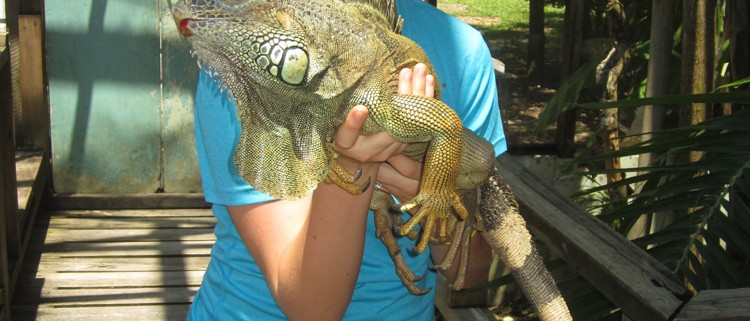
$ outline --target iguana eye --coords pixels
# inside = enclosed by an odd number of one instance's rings
[[[284,54],[283,62],[280,66],[280,73],[279,78],[287,83],[294,85],[298,85],[302,83],[307,72],[309,60],[307,52],[301,48],[288,48]]]
[[[277,38],[272,38],[264,43],[253,43],[250,48],[253,52],[252,56],[256,65],[272,76],[290,85],[300,85],[304,82],[309,66],[309,56],[303,45],[295,41],[285,40],[281,40]]]

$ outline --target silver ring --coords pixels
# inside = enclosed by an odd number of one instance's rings
[[[382,184],[378,181],[376,181],[374,185],[374,189],[376,190],[380,190],[382,188]]]

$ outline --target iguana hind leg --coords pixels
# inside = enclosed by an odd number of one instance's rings
[[[415,284],[424,277],[415,275],[406,263],[402,255],[400,246],[398,246],[394,229],[396,225],[403,222],[400,218],[400,212],[392,212],[394,203],[393,200],[389,194],[376,190],[373,194],[370,207],[373,211],[375,219],[376,232],[377,236],[386,247],[391,258],[395,266],[397,274],[408,291],[414,295],[423,295],[429,292],[432,288],[422,289]]]

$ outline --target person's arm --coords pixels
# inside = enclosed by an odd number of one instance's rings
[[[341,320],[349,303],[361,265],[367,214],[372,188],[361,195],[352,195],[335,185],[321,184],[312,195],[298,200],[288,201],[281,200],[267,203],[229,208],[229,212],[245,244],[262,271],[278,305],[290,320],[306,320],[312,315],[321,320]],[[377,173],[377,165],[363,165],[363,178]]]
[[[372,194],[372,184],[362,195],[352,195],[334,184],[320,184],[312,194],[299,200],[283,200],[244,206],[228,207],[228,211],[244,243],[262,271],[277,304],[290,320],[308,320],[312,316],[319,320],[341,320],[349,304],[359,272],[363,255],[367,215]],[[360,107],[350,113],[335,135],[335,141],[353,148],[359,147],[360,143],[355,143],[367,114],[367,110]],[[357,183],[364,184],[377,176],[379,164],[368,160],[358,161],[343,156],[335,160],[353,174],[359,168],[363,172]],[[378,146],[380,157],[389,157],[383,151],[389,148]],[[399,153],[399,146],[391,150]]]
[[[361,264],[363,253],[367,214],[372,193],[372,186],[360,195],[352,195],[333,184],[320,184],[312,195],[298,200],[282,200],[252,205],[228,207],[229,213],[244,243],[262,271],[276,302],[290,320],[308,319],[312,315],[321,320],[337,320],[342,318],[350,301]],[[363,173],[357,183],[363,184],[371,177],[373,181],[378,174],[379,163],[402,151],[405,144],[394,141],[385,132],[367,136],[359,136],[368,110],[358,105],[351,112],[335,134],[334,143],[336,150],[344,154],[336,160],[353,174],[360,167]],[[400,87],[411,87],[411,76],[400,78]],[[424,87],[424,76],[415,85]]]

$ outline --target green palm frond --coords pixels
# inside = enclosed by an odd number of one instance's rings
[[[581,161],[588,162],[643,153],[656,153],[660,155],[652,166],[620,170],[631,176],[624,181],[588,190],[583,193],[592,193],[624,184],[642,186],[641,192],[632,196],[626,206],[605,211],[598,217],[608,222],[639,217],[643,215],[662,215],[668,213],[675,217],[673,222],[659,231],[633,241],[650,253],[697,290],[712,288],[732,288],[749,286],[750,254],[750,111],[742,111],[731,115],[710,120],[694,126],[674,129],[656,133],[652,139],[629,147],[625,147],[613,154],[591,157]],[[681,158],[694,151],[703,152],[702,159],[692,163],[680,162]]]

